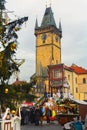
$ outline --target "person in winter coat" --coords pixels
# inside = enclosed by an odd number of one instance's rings
[[[47,124],[51,123],[50,122],[50,117],[52,116],[52,112],[50,108],[48,106],[46,109],[46,115],[45,113],[46,116]]]
[[[35,107],[32,107],[30,110],[29,119],[30,123],[35,123]]]
[[[56,117],[56,112],[53,108],[52,110],[52,116],[50,118],[51,121],[54,121]]]
[[[37,125],[38,127],[39,123],[39,122],[41,118],[41,112],[38,105],[37,107],[36,105],[35,114],[35,125]]]
[[[85,120],[85,127],[87,130],[87,115],[86,113]]]
[[[41,113],[40,122],[41,126],[43,123],[43,115],[45,111],[44,107],[42,106],[40,106],[40,115]]]
[[[25,121],[26,113],[27,112],[24,106],[21,111],[21,125],[25,125]]]

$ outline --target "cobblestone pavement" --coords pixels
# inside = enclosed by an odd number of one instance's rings
[[[41,127],[41,125],[37,126],[36,126],[33,124],[29,124],[22,126],[21,125],[21,130],[63,130],[63,126],[62,126],[59,124],[55,122],[54,123],[50,123],[48,126],[45,121]]]

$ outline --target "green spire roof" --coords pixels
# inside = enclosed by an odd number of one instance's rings
[[[46,27],[52,25],[50,26],[55,26],[56,28],[56,25],[53,14],[51,7],[47,7],[49,8],[46,8],[45,13],[42,20],[41,27]]]
[[[4,10],[5,8],[4,3],[5,5],[5,0],[0,0],[0,10]]]
[[[36,17],[35,29],[38,29],[38,22]]]

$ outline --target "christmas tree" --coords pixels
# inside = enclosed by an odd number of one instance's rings
[[[12,90],[14,89],[9,85],[9,80],[14,72],[17,71],[19,71],[19,68],[20,64],[16,62],[15,61],[14,56],[16,53],[17,48],[18,44],[18,39],[17,30],[18,32],[21,28],[22,24],[28,20],[28,17],[24,17],[16,20],[14,21],[10,21],[9,23],[8,17],[8,13],[6,11],[5,5],[6,1],[4,0],[0,0],[0,103],[2,108],[8,107],[6,105],[6,104],[13,107],[14,101],[13,103],[13,99],[15,102],[17,99],[15,101],[15,97],[19,96],[19,94],[15,96],[15,94],[17,94],[16,90]],[[8,87],[10,90],[9,95],[8,92]]]
[[[24,17],[16,20],[14,21],[9,22],[8,20],[7,13],[5,10],[6,10],[5,7],[5,0],[0,0],[0,45],[1,49],[0,54],[0,83],[3,84],[7,82],[8,82],[14,71],[19,71],[19,66],[15,61],[13,58],[15,53],[16,53],[16,51],[18,43],[17,38],[18,40],[17,30],[18,32],[21,28],[22,24],[28,20],[28,17]]]

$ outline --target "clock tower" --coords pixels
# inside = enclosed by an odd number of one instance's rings
[[[44,14],[41,25],[39,26],[38,27],[38,22],[36,18],[36,22],[35,27],[36,45],[36,71],[37,83],[37,87],[39,90],[39,92],[49,91],[48,80],[48,65],[55,64],[60,64],[61,62],[61,46],[62,30],[60,21],[59,23],[59,28],[57,28],[53,14],[51,7],[47,7]]]

